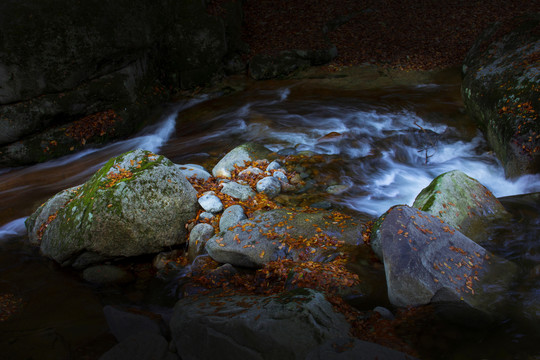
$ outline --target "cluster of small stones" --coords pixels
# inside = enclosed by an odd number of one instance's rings
[[[293,176],[285,171],[281,163],[275,160],[271,162],[267,160],[256,160],[244,168],[236,168],[231,179],[223,177],[216,180],[220,190],[210,190],[199,193],[198,202],[202,209],[198,217],[199,222],[191,229],[189,237],[188,254],[189,259],[193,260],[196,256],[205,253],[204,244],[216,233],[225,231],[247,217],[242,206],[255,205],[269,202],[283,191],[291,191],[297,188],[288,180]],[[212,180],[210,176],[199,176],[187,178],[194,182],[198,179]],[[221,201],[231,199],[237,203],[232,204],[228,201]],[[215,229],[211,224],[217,225]],[[272,203],[272,207],[278,206]]]
[[[284,156],[276,160],[262,159],[236,163],[231,171],[216,171],[217,166],[212,170],[219,175],[214,176],[202,166],[194,164],[176,165],[181,169],[197,191],[200,209],[195,219],[187,225],[189,233],[188,238],[188,252],[186,258],[179,258],[177,253],[168,255],[160,254],[154,264],[160,269],[176,263],[183,266],[186,262],[191,262],[199,255],[206,254],[205,245],[210,238],[233,227],[243,220],[247,219],[258,210],[269,210],[282,207],[282,202],[279,196],[287,193],[287,199],[293,194],[300,194],[305,192],[308,175],[302,172],[303,166],[290,166],[291,162],[304,159],[307,155],[303,155],[296,159],[294,155],[292,157]],[[324,184],[319,184],[325,193],[332,195],[337,195],[347,190],[349,186],[340,184],[328,186]],[[322,201],[326,208],[332,205],[327,201]],[[318,202],[311,207],[319,208]]]

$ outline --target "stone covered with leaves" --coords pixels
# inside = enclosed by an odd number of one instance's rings
[[[42,253],[62,264],[80,267],[109,258],[126,257],[158,252],[167,247],[184,243],[186,239],[186,223],[194,217],[198,208],[196,192],[183,173],[169,160],[162,156],[141,150],[136,150],[111,159],[83,185],[75,190],[70,190],[68,200],[62,205],[55,196],[52,200],[55,206],[43,205],[29,218],[26,224],[31,238],[40,243]]]
[[[481,241],[485,237],[487,224],[496,220],[508,218],[510,215],[495,196],[479,182],[460,171],[455,170],[440,175],[432,181],[428,187],[424,188],[416,198],[413,204],[414,207],[431,214],[439,218],[449,225],[457,229],[468,237],[476,241]]]
[[[511,23],[497,24],[485,31],[470,50],[464,62],[463,69],[462,95],[468,112],[479,124],[486,136],[489,143],[505,167],[506,175],[510,177],[516,177],[523,174],[540,172],[540,121],[537,116],[540,108],[540,14],[533,14],[526,17],[514,19]]]
[[[373,228],[371,244],[374,251],[384,263],[389,300],[396,306],[416,306],[436,302],[463,302],[473,308],[486,312],[491,312],[499,305],[517,271],[515,264],[498,257],[486,250],[440,219],[428,213],[406,206],[395,206],[381,216]]]
[[[176,305],[170,324],[172,337],[180,357],[187,360],[204,359],[304,359],[309,351],[328,340],[347,334],[350,326],[343,315],[335,311],[322,293],[308,289],[299,289],[271,296],[242,295],[216,296],[210,295],[180,300]]]
[[[243,220],[210,239],[206,244],[206,250],[213,259],[221,263],[229,263],[236,266],[249,267],[263,267],[268,262],[287,259],[296,261],[300,260],[315,259],[324,260],[325,256],[335,252],[345,243],[355,245],[362,243],[362,227],[359,221],[338,212],[334,212],[321,210],[308,212],[289,209],[276,209],[257,214],[249,219]]]

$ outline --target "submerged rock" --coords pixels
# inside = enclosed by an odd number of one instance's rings
[[[123,309],[107,305],[103,310],[105,316],[110,330],[117,340],[120,342],[140,333],[151,333],[164,336],[168,336],[169,334],[168,328],[163,319],[160,315],[137,309]]]
[[[185,223],[195,217],[198,206],[196,192],[184,175],[170,160],[147,151],[135,150],[124,154],[110,160],[62,205],[52,198],[59,206],[52,208],[46,204],[36,211],[38,215],[33,215],[30,219],[48,219],[42,223],[32,220],[26,223],[29,234],[38,237],[37,241],[41,240],[41,250],[43,254],[65,265],[71,265],[87,252],[100,255],[105,258],[126,257],[158,252],[169,246],[184,243],[186,239]],[[42,212],[47,209],[49,216]]]
[[[123,269],[116,266],[110,265],[98,265],[89,267],[84,270],[82,275],[84,279],[88,282],[95,284],[103,285],[110,284],[123,284],[131,282],[135,280],[135,277],[129,272]]]
[[[413,203],[414,207],[436,216],[468,237],[476,241],[484,239],[486,225],[490,222],[510,218],[509,214],[493,194],[479,182],[460,171],[455,170],[443,174],[434,179],[430,185],[422,190]]]
[[[177,303],[170,323],[172,336],[177,348],[178,354],[183,360],[208,359],[264,359],[289,360],[304,359],[309,351],[328,340],[347,334],[349,330],[349,325],[342,314],[336,313],[331,305],[322,293],[308,289],[296,289],[296,290],[272,296],[235,295],[231,296],[210,296],[182,299]]]
[[[382,216],[374,226],[371,241],[372,248],[384,263],[389,299],[395,306],[417,306],[432,302],[461,301],[474,308],[486,312],[492,312],[501,302],[518,268],[513,264],[492,254],[441,220],[432,215],[407,206],[395,206]]]

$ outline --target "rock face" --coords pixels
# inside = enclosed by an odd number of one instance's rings
[[[501,24],[489,28],[476,42],[467,55],[463,67],[462,96],[468,112],[480,125],[492,147],[503,164],[508,177],[514,177],[528,173],[538,173],[540,168],[540,123],[538,116],[540,109],[539,91],[540,71],[538,56],[540,49],[540,15],[536,14],[528,17],[515,19],[510,30],[504,30]],[[494,36],[502,32],[503,36],[493,41]]]
[[[413,306],[437,302],[447,302],[462,301],[473,308],[486,312],[492,311],[507,289],[517,269],[515,265],[492,254],[447,224],[432,215],[407,206],[397,206],[392,208],[380,218],[374,226],[371,242],[372,248],[384,263],[389,299],[395,306]]]
[[[436,216],[468,237],[476,241],[482,240],[485,230],[485,225],[491,221],[508,218],[510,215],[492,193],[479,182],[458,170],[442,174],[433,180],[431,184],[420,192],[413,203],[414,207]]]
[[[46,204],[41,207],[28,219],[26,223],[30,238],[35,242],[40,242],[41,250],[44,254],[62,264],[84,267],[91,263],[108,258],[134,256],[161,251],[165,247],[185,242],[185,223],[194,217],[198,208],[196,192],[180,170],[170,160],[147,151],[136,150],[111,159],[82,186],[78,190],[69,192],[70,199],[60,206],[52,207]],[[57,197],[51,200],[58,204]]]
[[[206,84],[214,77],[222,72],[229,59],[240,54],[243,47],[238,30],[242,20],[241,2],[227,1],[222,4],[227,10],[227,16],[213,16],[208,12],[204,1],[181,1],[159,0],[151,2],[140,0],[121,0],[103,3],[95,0],[81,0],[75,6],[67,0],[48,2],[37,0],[5,1],[0,4],[0,123],[0,165],[38,162],[63,155],[88,143],[99,143],[134,132],[148,116],[149,105],[164,102],[168,96],[164,90],[167,86],[187,88]],[[97,128],[96,134],[85,134],[84,139],[65,136],[66,127],[88,116],[95,116],[91,123]],[[116,118],[104,121],[103,114],[113,110]]]
[[[322,293],[307,289],[299,289],[270,297],[239,295],[217,298],[210,296],[199,298],[190,298],[182,299],[176,304],[174,314],[170,322],[172,337],[176,345],[179,357],[186,360],[197,359],[284,359],[304,359],[309,351],[326,341],[348,333],[349,326],[343,315],[336,313]]]
[[[236,266],[249,267],[261,267],[268,262],[280,259],[289,259],[298,260],[300,256],[313,259],[326,250],[330,250],[344,243],[357,244],[362,241],[362,227],[352,219],[341,218],[341,215],[327,211],[319,211],[315,213],[308,213],[285,209],[276,209],[254,216],[249,219],[240,221],[232,227],[210,239],[206,244],[206,250],[213,259],[221,263],[229,263]]]

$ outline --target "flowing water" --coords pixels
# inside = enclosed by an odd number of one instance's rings
[[[330,198],[334,205],[376,217],[395,204],[411,204],[418,193],[441,173],[457,169],[480,181],[499,198],[540,191],[540,176],[525,176],[512,180],[506,179],[501,165],[487,146],[483,136],[465,114],[459,93],[459,83],[453,80],[416,85],[357,90],[328,88],[308,80],[259,82],[249,85],[247,90],[220,97],[204,97],[168,106],[160,120],[137,136],[99,149],[92,149],[34,166],[0,170],[0,293],[13,293],[24,300],[22,310],[10,320],[0,323],[0,349],[7,347],[22,357],[29,343],[37,349],[55,339],[70,346],[60,346],[51,358],[77,358],[69,348],[91,346],[90,340],[107,331],[101,311],[103,297],[99,298],[94,290],[80,281],[78,275],[63,269],[40,257],[36,250],[25,244],[24,219],[41,203],[60,190],[83,183],[108,159],[129,150],[143,148],[165,155],[175,163],[197,163],[209,166],[234,146],[250,141],[258,142],[275,151],[291,150],[315,152],[330,160],[319,170],[331,173],[332,181],[349,186],[348,191]],[[489,249],[518,263],[525,280],[516,287],[514,297],[520,301],[519,311],[525,312],[518,317],[525,322],[538,310],[540,245],[538,241],[540,222],[538,201],[513,197],[502,202],[515,214],[513,221],[493,229]],[[471,343],[464,349],[471,357],[456,350],[448,358],[525,358],[540,354],[534,344],[538,339],[528,325],[520,327],[508,319],[509,325],[503,326],[491,336],[482,335],[477,348]],[[515,353],[515,347],[526,350]],[[500,350],[510,346],[511,352]],[[496,350],[483,351],[488,346]],[[450,339],[450,347],[457,347]]]

